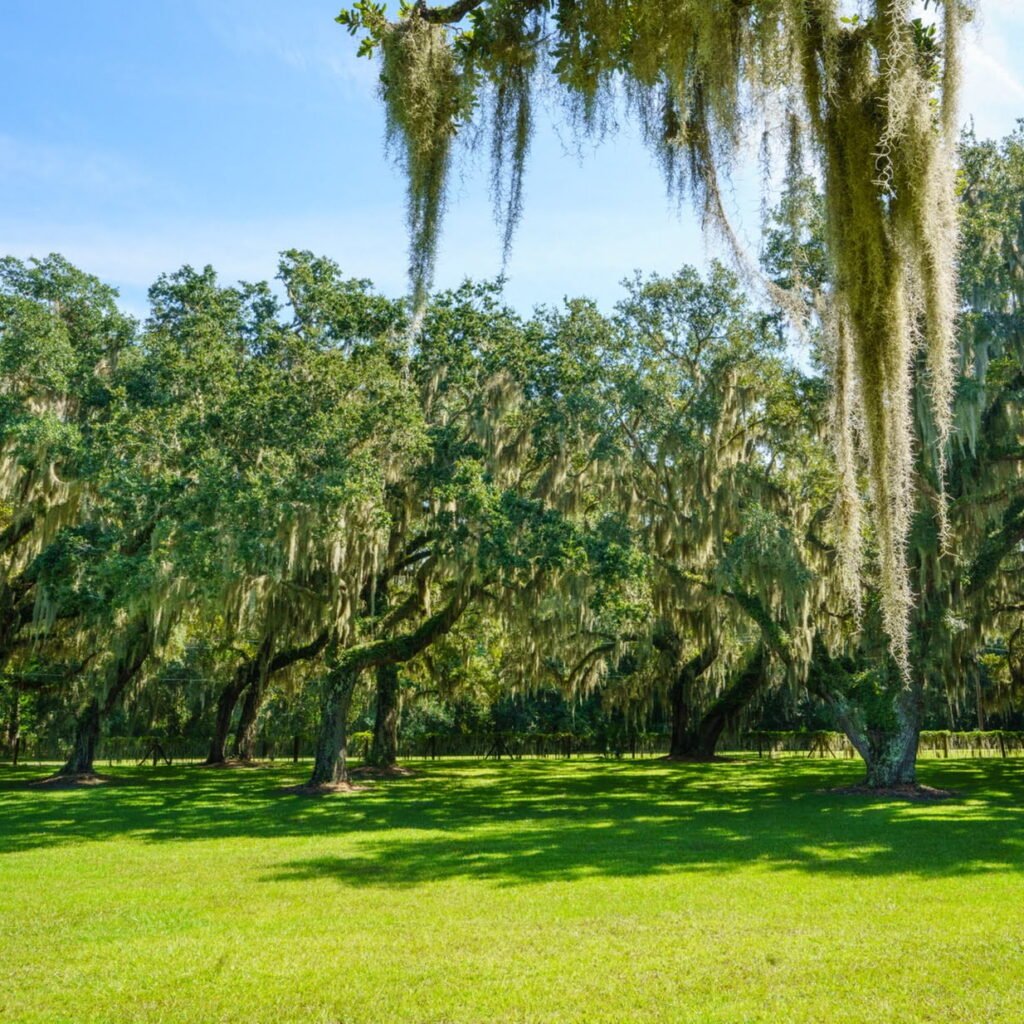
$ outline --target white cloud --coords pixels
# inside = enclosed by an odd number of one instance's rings
[[[312,11],[309,4],[275,5],[263,8],[238,0],[221,0],[218,4],[202,3],[195,8],[211,30],[229,49],[250,57],[268,58],[300,72],[318,74],[339,80],[369,95],[376,87],[377,71],[374,62],[356,56],[356,47],[341,28],[331,23],[339,5],[331,2]]]
[[[152,182],[139,166],[119,155],[81,147],[37,142],[0,134],[0,181],[9,184],[28,181],[54,186],[71,186],[93,192],[110,193],[122,193],[152,186]]]
[[[966,123],[972,120],[980,137],[999,137],[1011,132],[1018,118],[1024,116],[1024,76],[1019,69],[1019,55],[1024,44],[1024,7],[1019,0],[985,0],[980,6],[980,15],[975,25],[969,28],[964,50],[964,87],[961,108],[962,120]]]
[[[974,42],[968,42],[966,49],[966,62],[969,68],[969,76],[975,86],[979,85],[987,90],[987,99],[1003,102],[1009,99],[1024,105],[1024,81],[1000,60],[990,52]],[[993,88],[1005,90],[1009,95],[1000,96]]]
[[[279,251],[299,247],[332,257],[346,275],[370,278],[384,293],[396,295],[407,291],[407,236],[401,208],[396,204],[367,207],[343,216],[222,220],[160,221],[148,224],[128,221],[119,226],[95,223],[0,222],[0,252],[24,259],[57,251],[85,270],[121,289],[131,313],[145,314],[145,291],[161,273],[170,272],[187,263],[198,267],[211,263],[225,282],[272,279]],[[539,211],[525,219],[507,270],[509,299],[525,311],[537,303],[556,304],[566,295],[589,295],[606,304],[619,295],[618,282],[634,268],[670,272],[685,262],[702,262],[705,250],[694,218],[631,213],[624,208],[602,216],[600,230],[595,230],[592,209],[582,205],[558,211]],[[444,233],[437,275],[439,287],[454,287],[468,274],[480,279],[495,277],[501,272],[500,246],[487,203],[471,201],[454,207]]]

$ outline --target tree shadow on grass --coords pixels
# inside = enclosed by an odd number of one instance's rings
[[[324,837],[333,854],[293,861],[267,877],[280,881],[330,877],[347,886],[416,886],[449,879],[473,877],[514,885],[596,876],[638,876],[670,872],[714,872],[757,862],[772,869],[823,872],[851,876],[899,873],[934,876],[1024,869],[1024,760],[927,762],[922,769],[923,782],[959,791],[961,798],[936,804],[877,801],[827,792],[830,787],[857,781],[859,764],[788,759],[776,762],[750,760],[703,765],[656,762],[442,762],[423,769],[417,776],[380,782],[365,792],[310,801],[281,795],[281,786],[302,780],[302,767],[254,773],[211,773],[187,768],[134,770],[123,773],[120,785],[85,791],[26,792],[21,775],[0,774],[0,854],[48,846],[121,838],[152,842],[247,838]],[[336,855],[338,837],[346,840],[344,852]]]

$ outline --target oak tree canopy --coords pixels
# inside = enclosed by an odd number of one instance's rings
[[[731,235],[721,199],[722,183],[751,132],[774,134],[791,181],[813,168],[825,191],[825,235],[831,285],[823,310],[831,341],[835,451],[843,486],[836,507],[849,589],[855,590],[861,553],[861,523],[856,461],[865,454],[881,564],[883,618],[896,660],[906,667],[908,615],[913,598],[907,572],[906,544],[913,504],[912,362],[919,353],[925,360],[933,428],[928,439],[941,463],[950,428],[956,300],[955,150],[961,28],[972,12],[973,0],[926,0],[923,18],[910,0],[868,0],[856,5],[838,0],[459,0],[447,6],[403,5],[396,20],[375,0],[359,0],[337,20],[362,39],[360,53],[379,56],[388,137],[407,176],[412,283],[420,299],[431,279],[457,137],[490,143],[493,188],[507,250],[523,206],[523,172],[532,132],[535,91],[543,85],[563,101],[573,124],[583,133],[599,131],[623,104],[659,161],[670,192],[691,196],[707,224]],[[944,530],[944,494],[931,496],[940,530]]]

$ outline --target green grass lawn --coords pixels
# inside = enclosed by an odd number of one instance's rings
[[[312,799],[279,794],[279,787],[300,780],[307,769],[233,770],[123,768],[116,771],[120,784],[72,791],[28,790],[29,770],[0,769],[0,1022],[304,1022],[746,1022],[1022,1021],[1024,1012],[1024,760],[925,761],[921,781],[958,790],[959,798],[939,804],[881,803],[822,791],[860,778],[857,763],[800,759],[694,765],[658,762],[440,762],[419,766],[415,777],[379,782],[365,792]]]

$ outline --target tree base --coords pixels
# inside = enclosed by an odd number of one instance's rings
[[[397,764],[386,766],[380,766],[368,764],[349,770],[350,776],[372,779],[387,779],[412,777],[417,774],[414,770]]]
[[[61,789],[66,789],[97,786],[110,783],[114,781],[113,777],[92,772],[78,772],[76,773],[59,773],[40,779],[31,781],[29,785],[36,788]]]
[[[332,783],[307,783],[283,788],[279,791],[283,794],[305,796],[322,796],[331,794],[367,791],[370,787],[344,781]]]
[[[885,786],[872,786],[865,783],[850,786],[833,788],[827,792],[838,795],[866,796],[879,799],[901,799],[919,802],[939,801],[957,797],[959,794],[954,791],[927,786],[919,783],[907,783]]]
[[[226,759],[215,761],[205,761],[196,766],[202,768],[227,769],[241,769],[248,768],[253,769],[270,768],[268,763],[238,758],[226,758]]]

